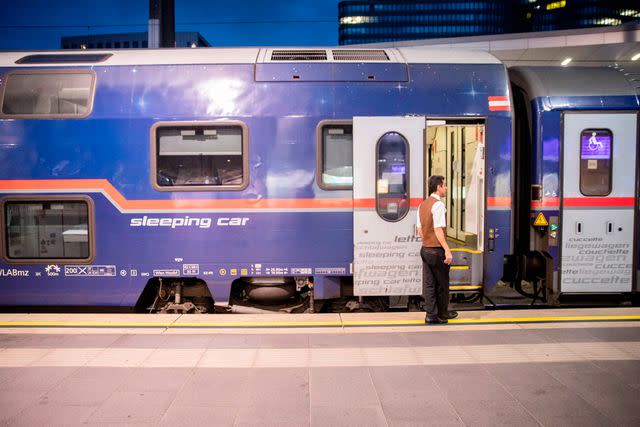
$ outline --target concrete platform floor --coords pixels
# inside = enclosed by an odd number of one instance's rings
[[[446,425],[493,426],[497,425],[542,426],[640,425],[640,309],[583,309],[486,312],[463,312],[460,323],[443,326],[418,325],[423,313],[389,313],[334,315],[217,316],[46,314],[0,314],[0,425],[231,425],[354,426]]]

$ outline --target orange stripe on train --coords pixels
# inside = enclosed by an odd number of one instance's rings
[[[375,198],[352,199],[348,198],[280,199],[193,199],[149,200],[127,200],[107,179],[61,179],[59,180],[0,180],[0,191],[29,191],[33,192],[58,190],[62,192],[76,192],[80,191],[91,192],[101,191],[110,197],[113,202],[123,210],[174,210],[197,209],[330,209],[375,208]],[[487,197],[487,207],[511,207],[511,197]],[[418,197],[410,199],[410,207],[418,207],[423,199]]]
[[[341,198],[291,199],[211,199],[127,200],[111,183],[103,179],[89,179],[67,180],[0,180],[0,191],[47,191],[58,190],[62,192],[76,192],[81,191],[92,192],[101,191],[110,197],[117,206],[124,210],[173,210],[196,209],[350,209],[354,206],[352,199]]]

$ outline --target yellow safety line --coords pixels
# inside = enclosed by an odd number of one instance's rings
[[[451,285],[450,288],[450,290],[478,290],[483,288],[483,285]]]
[[[155,327],[174,328],[190,328],[199,327],[222,328],[279,327],[333,327],[356,326],[408,325],[423,324],[425,320],[419,319],[410,320],[367,320],[359,321],[355,320],[331,321],[297,321],[275,322],[186,322],[182,323],[162,322],[83,322],[61,321],[8,321],[0,322],[0,327],[10,328],[25,327],[95,327],[112,328],[116,327],[133,328]],[[603,321],[640,321],[640,315],[596,315],[592,316],[562,316],[528,317],[490,318],[460,318],[449,320],[451,324],[514,323],[568,322]]]
[[[451,251],[454,252],[465,252],[474,254],[478,254],[482,253],[482,251],[464,248],[451,248]]]
[[[453,270],[467,270],[471,267],[467,266],[451,266],[450,269]]]
[[[129,328],[160,327],[170,328],[191,327],[254,327],[277,326],[309,326],[313,327],[320,326],[342,326],[343,323],[339,321],[304,321],[282,322],[185,322],[181,323],[163,322],[83,322],[61,321],[6,321],[0,323],[0,327],[120,327]]]
[[[291,327],[339,327],[343,326],[343,322],[339,321],[294,321],[290,322],[218,322],[214,323],[204,322],[197,322],[191,323],[185,322],[177,324],[172,324],[171,327],[248,327],[276,327],[280,326]]]
[[[598,321],[625,320],[636,321],[640,321],[640,316],[636,315],[628,315],[618,316],[613,315],[609,316],[562,316],[548,317],[500,318],[473,318],[467,319],[463,318],[451,319],[448,323],[457,324],[471,324],[494,323],[534,323],[545,322]],[[368,321],[343,321],[343,326],[356,326],[395,325],[400,326],[405,325],[424,324],[424,319],[416,319],[414,320],[406,320],[398,321],[390,320]]]
[[[640,321],[640,316],[636,315],[595,315],[593,316],[560,316],[538,317],[506,318],[482,318],[460,319],[453,319],[448,321],[451,323],[462,324],[485,323],[529,323],[548,322],[597,321],[625,320],[636,321]]]

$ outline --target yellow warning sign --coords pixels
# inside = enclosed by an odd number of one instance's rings
[[[549,224],[547,220],[542,212],[539,212],[539,213],[536,218],[533,225],[536,226],[548,226]]]

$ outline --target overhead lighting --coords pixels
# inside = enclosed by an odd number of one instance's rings
[[[572,60],[572,58],[568,57],[569,58],[565,58],[561,63],[562,66],[567,66]]]
[[[640,59],[640,53],[638,53],[634,55],[631,59],[633,61],[638,61],[636,60]]]

